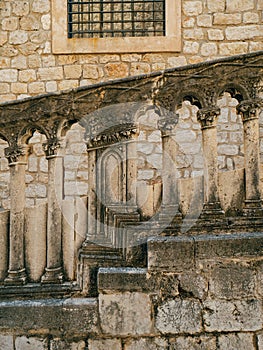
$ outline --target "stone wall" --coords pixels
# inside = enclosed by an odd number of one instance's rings
[[[36,300],[4,301],[0,302],[0,348],[6,350],[160,350],[263,350],[262,324],[263,320],[262,306],[263,284],[262,234],[232,234],[219,237],[212,236],[186,237],[161,237],[148,240],[148,269],[138,268],[99,268],[98,278],[99,298],[77,298]]]
[[[166,68],[191,64],[211,59],[262,50],[262,35],[263,31],[262,20],[263,0],[198,0],[194,1],[182,0],[182,50],[176,53],[115,54],[85,55],[52,55],[51,39],[52,35],[51,24],[50,0],[2,0],[0,6],[0,41],[1,47],[0,96],[1,102],[87,85],[102,81],[161,70]]]

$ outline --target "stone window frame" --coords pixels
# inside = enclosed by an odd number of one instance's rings
[[[166,17],[165,21],[166,31],[166,36],[138,37],[120,37],[98,38],[68,38],[67,17],[67,0],[51,0],[52,28],[52,50],[53,54],[63,54],[108,53],[130,53],[134,52],[138,53],[147,52],[177,52],[181,51],[181,0],[166,0],[165,8]]]

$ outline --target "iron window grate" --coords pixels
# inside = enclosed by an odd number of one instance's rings
[[[68,38],[94,38],[117,37],[134,37],[157,36],[165,36],[165,0],[153,0],[149,1],[145,0],[88,0],[90,1],[81,0],[77,1],[73,0],[68,0]]]

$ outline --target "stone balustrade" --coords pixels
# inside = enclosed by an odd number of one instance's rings
[[[262,215],[259,149],[259,116],[262,106],[262,82],[263,52],[213,61],[186,67],[171,69],[158,73],[108,82],[64,92],[45,95],[0,105],[0,135],[8,144],[5,153],[10,169],[10,213],[1,213],[1,233],[3,245],[0,249],[5,257],[0,259],[0,278],[4,288],[35,282],[43,292],[51,285],[61,285],[61,290],[65,289],[67,282],[77,280],[79,288],[87,294],[96,296],[96,278],[99,267],[132,265],[144,266],[146,257],[144,247],[148,236],[159,235],[181,235],[182,221],[189,222],[189,235],[211,232],[217,233],[236,230],[253,230],[262,226]],[[225,91],[238,101],[237,112],[242,116],[244,144],[244,174],[239,185],[244,188],[244,204],[234,217],[227,215],[220,192],[220,177],[218,173],[218,148],[216,122],[221,111],[216,102]],[[178,144],[175,136],[178,120],[177,110],[186,99],[198,107],[197,118],[201,127],[204,164],[202,210],[195,220],[186,218],[182,206],[182,185],[176,175]],[[150,111],[159,117],[157,127],[161,134],[163,159],[162,194],[160,209],[151,220],[145,220],[138,204],[136,185],[138,175],[136,146],[140,129],[139,118]],[[37,231],[30,226],[29,218],[36,220],[32,212],[28,213],[25,207],[25,170],[28,159],[28,141],[36,130],[47,138],[43,146],[48,164],[47,206],[43,207],[37,239],[41,239],[42,254],[39,263],[35,257],[35,264],[41,264],[41,269],[34,275],[34,262],[27,258],[27,243],[35,238],[27,239],[28,230]],[[88,188],[86,210],[80,215],[75,206],[66,202],[63,196],[63,141],[67,132],[77,122],[84,128],[88,160]],[[82,239],[75,240],[76,213],[86,224]],[[232,206],[241,205],[230,200]]]

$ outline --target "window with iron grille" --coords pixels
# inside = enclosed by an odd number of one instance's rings
[[[84,37],[89,38],[120,37],[134,37],[157,36],[165,36],[165,0],[153,0],[149,1],[145,0],[89,0],[68,0],[68,38],[80,38]]]
[[[52,20],[52,51],[54,54],[99,53],[116,53],[177,52],[181,51],[181,7],[182,0],[51,0]]]

